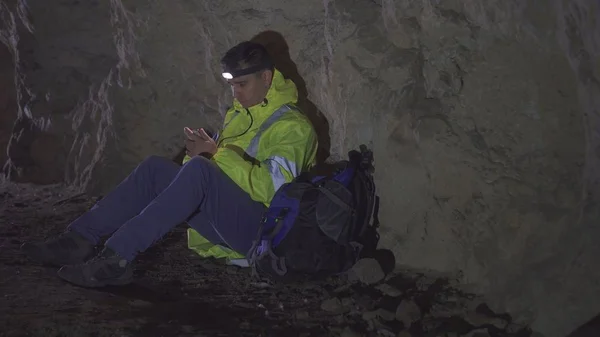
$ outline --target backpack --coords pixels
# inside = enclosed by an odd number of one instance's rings
[[[319,279],[345,272],[349,269],[361,258],[374,252],[379,241],[378,227],[379,223],[377,215],[379,200],[375,193],[375,185],[373,179],[373,153],[364,145],[360,145],[360,151],[353,150],[348,153],[348,160],[343,160],[334,164],[333,172],[323,175],[312,172],[303,173],[292,181],[281,186],[276,192],[261,221],[261,225],[253,245],[247,257],[255,278],[267,278],[280,281],[291,281],[300,279]]]

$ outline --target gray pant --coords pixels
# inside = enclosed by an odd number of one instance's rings
[[[69,228],[77,232],[96,244],[104,237],[113,234],[104,244],[129,261],[133,260],[138,253],[144,251],[174,227],[187,220],[190,226],[213,243],[226,245],[239,253],[247,254],[257,233],[265,206],[261,203],[252,200],[249,195],[237,185],[212,162],[204,157],[196,156],[184,165],[180,166],[165,158],[152,156],[145,160],[121,183],[87,212],[70,224]]]

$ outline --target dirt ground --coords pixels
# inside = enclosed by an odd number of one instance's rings
[[[396,271],[385,276],[375,269],[353,270],[355,277],[331,279],[326,282],[283,285],[256,284],[251,282],[247,270],[225,265],[217,261],[202,259],[186,248],[185,230],[183,226],[175,229],[158,244],[141,255],[136,263],[136,282],[130,286],[93,290],[79,288],[66,283],[55,276],[55,269],[34,264],[19,252],[19,245],[28,240],[41,239],[60,231],[72,220],[92,205],[96,199],[59,186],[39,186],[4,184],[0,190],[0,297],[0,336],[258,336],[360,336],[505,337],[527,337],[532,333],[525,327],[512,323],[509,315],[495,315],[475,296],[461,292],[447,279],[435,278],[408,271]]]

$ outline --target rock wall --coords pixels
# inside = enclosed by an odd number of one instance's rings
[[[12,133],[12,125],[17,116],[16,101],[15,103],[16,95],[14,80],[14,73],[12,55],[7,47],[3,45],[0,45],[0,151],[0,164],[7,162],[8,156],[5,150],[8,146]]]
[[[181,146],[183,126],[218,126],[232,96],[218,74],[219,55],[241,40],[254,39],[268,45],[282,71],[300,86],[302,107],[317,126],[322,146],[321,156],[336,159],[363,142],[373,147],[376,155],[376,176],[382,200],[383,246],[393,249],[399,264],[454,273],[491,298],[499,308],[509,310],[548,336],[562,336],[600,311],[598,272],[593,257],[600,255],[598,214],[600,71],[599,5],[589,1],[446,0],[402,1],[383,0],[305,1],[155,1],[151,0],[68,2],[50,8],[45,1],[29,0],[28,11],[36,31],[21,23],[20,65],[16,67],[31,95],[19,99],[19,121],[12,132],[26,135],[9,147],[13,172],[21,172],[20,179],[39,182],[65,180],[81,188],[96,192],[109,190],[148,154],[173,156]],[[24,1],[2,3],[15,14]]]

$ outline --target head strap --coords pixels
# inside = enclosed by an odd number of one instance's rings
[[[224,68],[223,70],[222,77],[228,80],[238,77],[250,74],[255,73],[261,70],[271,69],[274,66],[269,62],[265,62],[265,63],[242,69],[232,69]]]

